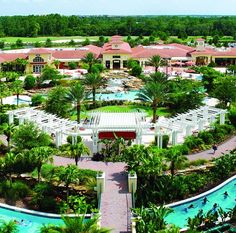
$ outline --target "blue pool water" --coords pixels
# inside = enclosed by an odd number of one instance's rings
[[[192,218],[197,215],[198,211],[202,209],[204,213],[205,213],[213,208],[214,203],[216,203],[222,208],[226,211],[230,208],[233,208],[236,204],[236,176],[233,180],[226,184],[224,186],[209,194],[194,200],[178,205],[171,207],[174,211],[174,212],[169,215],[166,219],[166,221],[170,224],[174,224],[181,228],[183,228],[187,227],[187,218],[190,217]],[[194,207],[195,208],[189,209],[186,213],[185,208],[186,208],[193,203]],[[208,201],[205,205],[201,202],[205,196],[207,197]],[[223,194],[226,190],[228,192],[229,196],[225,198]]]
[[[0,219],[6,221],[15,220],[20,223],[18,224],[17,224],[19,232],[20,233],[34,233],[39,232],[39,230],[44,224],[46,225],[51,224],[58,225],[62,225],[63,223],[62,219],[58,218],[49,218],[35,215],[29,214],[24,213],[7,209],[1,207],[0,210]],[[21,225],[21,220],[24,220],[22,224]]]
[[[96,94],[96,99],[99,100],[107,100],[105,101],[114,100],[121,100],[134,101],[137,97],[137,95],[138,91],[128,91],[126,92],[109,93],[107,94],[104,93]]]

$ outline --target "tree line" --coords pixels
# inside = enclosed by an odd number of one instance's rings
[[[152,35],[161,37],[170,36],[177,36],[181,38],[188,36],[212,36],[216,35],[223,36],[232,36],[236,37],[236,16],[211,16],[213,17],[195,16],[78,16],[74,15],[70,16],[65,16],[57,14],[52,14],[48,15],[11,16],[0,16],[0,36],[26,37],[47,36],[73,36],[77,35],[84,36],[97,36],[104,35],[109,36],[119,34],[124,36],[131,35],[137,36],[140,35],[146,36]]]

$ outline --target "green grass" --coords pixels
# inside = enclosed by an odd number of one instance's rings
[[[78,36],[72,36],[54,37],[49,36],[47,37],[4,37],[0,38],[0,41],[5,41],[7,43],[15,43],[17,39],[21,39],[23,41],[21,42],[27,43],[44,42],[48,39],[47,38],[51,39],[52,41],[63,40],[67,40],[78,39],[85,40],[87,38],[91,40],[98,40],[99,37],[97,36],[86,37]]]
[[[91,110],[92,111],[109,112],[135,112],[139,109],[141,111],[146,112],[147,116],[150,117],[152,116],[152,110],[151,108],[146,106],[132,105],[117,105],[113,106],[106,106]],[[170,115],[170,111],[166,108],[162,107],[159,107],[157,112],[158,116],[168,116]],[[87,117],[88,117],[90,111],[86,111],[88,112],[82,112],[81,114],[81,118],[83,119]],[[71,120],[76,120],[76,113],[75,113],[71,116]]]

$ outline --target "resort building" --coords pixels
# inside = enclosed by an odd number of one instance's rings
[[[132,58],[138,62],[142,67],[146,66],[149,59],[154,55],[158,55],[162,58],[168,61],[168,65],[190,66],[195,64],[198,65],[206,65],[213,61],[219,66],[226,66],[230,64],[236,64],[236,48],[217,48],[206,46],[204,39],[196,39],[197,46],[195,47],[175,43],[169,44],[162,44],[147,46],[140,45],[132,49],[128,43],[123,41],[121,36],[115,36],[111,37],[111,40],[102,47],[91,45],[78,48],[50,48],[28,49],[20,50],[4,51],[0,52],[0,65],[2,66],[9,62],[13,62],[18,58],[27,60],[26,69],[26,73],[40,74],[45,65],[53,65],[55,60],[60,61],[58,68],[61,69],[69,69],[69,62],[80,62],[85,57],[87,53],[93,53],[96,58],[101,60],[101,61],[107,69],[126,69],[128,60]]]

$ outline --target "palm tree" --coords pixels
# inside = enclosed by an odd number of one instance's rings
[[[153,56],[148,60],[148,64],[151,66],[154,66],[155,68],[155,72],[157,72],[159,67],[165,64],[165,62],[159,55],[155,55]]]
[[[92,67],[94,64],[98,62],[93,53],[90,52],[86,54],[86,55],[82,60],[83,62],[88,64],[89,67],[88,72],[89,73],[91,73]]]
[[[88,147],[81,141],[82,142],[77,143],[73,145],[72,144],[70,145],[68,153],[69,153],[71,157],[75,159],[75,163],[77,167],[78,163],[78,162],[80,158],[83,154],[85,154],[89,155],[90,153],[90,151]]]
[[[104,228],[100,228],[98,227],[99,215],[96,215],[89,219],[85,219],[85,215],[77,215],[77,216],[73,218],[67,217],[66,216],[62,217],[64,224],[63,226],[43,226],[40,231],[40,233],[66,233],[107,233],[112,232],[108,229]]]
[[[16,233],[18,232],[17,225],[12,219],[11,221],[7,222],[5,221],[1,221],[0,229],[0,233]]]
[[[18,71],[22,72],[22,75],[25,71],[26,66],[29,62],[27,60],[20,58],[18,58],[15,60],[16,70],[20,70]]]
[[[182,164],[188,160],[186,156],[183,155],[181,149],[181,145],[177,145],[179,146],[175,146],[171,148],[167,151],[166,158],[167,161],[170,162],[170,168],[172,177],[174,176],[176,168],[180,167],[181,165]]]
[[[58,60],[54,60],[53,63],[56,67],[58,69],[59,69],[60,63],[60,61]]]
[[[10,94],[10,91],[7,84],[0,82],[0,102],[1,106],[3,103],[2,99],[6,97]]]
[[[59,180],[64,183],[67,191],[67,199],[69,196],[69,187],[71,184],[79,181],[79,175],[77,166],[73,165],[69,165],[66,167],[62,167],[62,169],[60,169],[58,176]]]
[[[19,80],[14,81],[12,84],[12,88],[15,95],[16,93],[17,99],[17,107],[19,104],[19,95],[24,91],[23,86],[23,82]]]
[[[150,102],[152,105],[153,113],[153,117],[152,122],[155,123],[157,119],[157,108],[160,103],[164,100],[167,93],[167,86],[165,82],[147,82],[146,84],[137,95],[139,97],[136,99],[140,100],[144,102]]]
[[[78,82],[69,88],[69,89],[65,97],[65,100],[68,102],[72,102],[76,105],[77,115],[77,122],[80,123],[80,118],[81,104],[82,102],[85,98],[86,97],[85,90],[84,86],[79,83],[81,82]]]
[[[10,152],[6,154],[4,158],[2,158],[2,166],[4,173],[8,175],[8,178],[10,182],[10,187],[12,184],[12,175],[14,171],[14,165],[15,165],[18,158],[18,155],[12,152]]]
[[[10,124],[4,123],[0,128],[0,132],[2,132],[6,137],[6,139],[8,143],[8,148],[10,148],[10,146],[11,138],[15,129],[15,128],[14,124]]]
[[[96,89],[97,89],[103,85],[105,84],[106,80],[103,78],[98,74],[94,73],[89,73],[91,74],[87,74],[83,83],[92,89],[93,100],[93,104],[95,107],[96,97],[95,99],[96,93]]]
[[[165,73],[161,72],[157,72],[150,74],[150,75],[143,78],[146,83],[149,82],[165,83],[168,81],[168,77]]]
[[[40,181],[41,173],[41,169],[43,164],[49,162],[53,163],[53,157],[52,155],[53,151],[50,147],[44,146],[39,146],[41,147],[36,147],[31,149],[30,152],[30,156],[32,160],[33,161],[34,161],[37,167],[38,177],[38,182]]]

